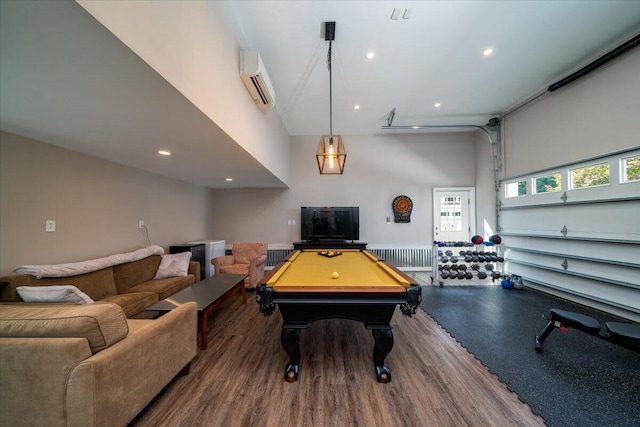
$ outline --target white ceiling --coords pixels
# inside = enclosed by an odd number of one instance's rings
[[[640,32],[640,1],[238,1],[225,4],[235,20],[240,47],[259,50],[276,92],[276,107],[290,135],[321,135],[329,132],[329,74],[326,65],[328,43],[322,36],[323,21],[336,21],[336,36],[333,46],[333,131],[344,135],[383,133],[387,114],[396,107],[393,125],[485,124],[490,117],[504,113],[541,92],[550,85]],[[0,129],[171,177],[214,188],[225,187],[223,176],[238,176],[233,187],[282,187],[282,183],[230,138],[176,90],[74,2],[18,2],[0,1]],[[182,159],[172,159],[171,167],[157,157],[149,157],[149,144],[177,138],[183,141]],[[410,19],[390,20],[394,8],[410,8]],[[489,46],[495,50],[489,58],[481,54]],[[368,51],[376,52],[373,61],[364,58]]]

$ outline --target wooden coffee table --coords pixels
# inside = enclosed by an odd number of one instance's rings
[[[183,304],[190,302],[196,302],[198,306],[198,325],[201,342],[201,349],[206,351],[208,342],[207,335],[207,320],[209,315],[225,301],[232,296],[240,292],[242,293],[243,304],[247,304],[246,290],[244,284],[244,279],[248,276],[245,274],[222,274],[209,277],[188,287],[165,299],[145,309],[148,311],[168,312]]]

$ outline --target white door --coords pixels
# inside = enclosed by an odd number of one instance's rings
[[[434,191],[434,198],[433,202],[434,210],[434,240],[439,241],[469,241],[472,233],[475,233],[475,189],[471,188],[436,189]]]

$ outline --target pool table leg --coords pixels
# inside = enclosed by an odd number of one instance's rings
[[[387,383],[391,381],[391,373],[389,368],[384,364],[384,360],[391,350],[393,346],[393,334],[390,328],[384,329],[373,329],[372,332],[375,342],[373,354],[373,360],[378,381],[382,383]]]
[[[301,333],[300,328],[287,328],[283,327],[281,335],[281,342],[284,349],[289,356],[290,360],[285,369],[285,380],[290,383],[295,382],[297,379],[299,371],[300,355],[300,349],[299,344]]]

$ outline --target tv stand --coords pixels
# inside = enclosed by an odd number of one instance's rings
[[[322,239],[317,241],[298,241],[293,243],[294,250],[305,249],[357,249],[362,250],[366,249],[367,242],[349,241],[341,239]]]

